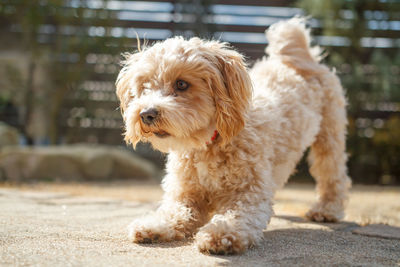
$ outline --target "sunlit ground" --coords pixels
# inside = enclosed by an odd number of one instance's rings
[[[59,192],[67,193],[72,195],[92,197],[113,198],[131,201],[146,202],[156,202],[162,199],[162,190],[158,183],[153,182],[118,181],[112,182],[58,183],[41,182],[32,184],[13,184],[1,183],[0,187],[5,188],[13,188],[26,191]],[[400,187],[354,185],[351,191],[349,203],[347,207],[346,216],[345,220],[355,222],[362,225],[374,223],[382,223],[400,227]],[[282,214],[296,216],[303,216],[316,198],[314,186],[310,184],[296,184],[290,183],[276,194],[274,209],[277,216]]]

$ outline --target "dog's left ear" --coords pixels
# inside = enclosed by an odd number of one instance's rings
[[[136,82],[135,82],[138,78],[134,75],[135,67],[141,55],[139,52],[132,54],[125,54],[125,60],[121,62],[123,67],[120,72],[117,78],[116,85],[116,93],[118,98],[120,102],[120,109],[124,122],[127,123],[127,115],[126,111],[131,100],[135,97],[134,92],[136,92]],[[131,143],[135,149],[136,144],[140,141],[140,139],[137,133],[137,127],[125,127],[125,132],[124,134],[126,143]]]
[[[120,107],[122,115],[127,108],[130,101],[133,97],[131,90],[133,85],[132,82],[134,79],[132,72],[134,69],[134,65],[138,60],[140,56],[140,52],[132,54],[124,54],[125,60],[121,62],[123,67],[120,72],[117,78],[116,83],[116,92],[117,96],[120,101]]]
[[[252,95],[252,87],[251,80],[248,73],[247,68],[242,55],[230,48],[227,48],[225,44],[218,43],[220,44],[214,46],[214,55],[217,59],[217,63],[220,74],[219,80],[214,80],[212,87],[216,108],[216,127],[219,134],[222,138],[222,145],[228,143],[232,137],[236,136],[243,128],[245,124],[245,117]]]

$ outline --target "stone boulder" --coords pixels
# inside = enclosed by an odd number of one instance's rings
[[[30,147],[7,146],[0,151],[0,176],[1,180],[12,181],[49,180],[73,181],[90,180],[125,179],[131,178],[138,179],[148,179],[158,176],[159,170],[150,162],[122,148],[96,145],[97,146],[81,145],[72,145],[68,146]]]
[[[0,121],[0,149],[3,147],[12,145],[10,146],[18,145],[19,143],[19,133],[17,129],[5,123]]]

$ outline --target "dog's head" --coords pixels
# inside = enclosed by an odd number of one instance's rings
[[[117,79],[116,85],[121,109],[125,124],[125,141],[134,145],[140,141],[148,141],[157,149],[164,152],[177,149],[202,148],[210,140],[216,129],[219,135],[218,143],[223,146],[244,127],[246,112],[248,108],[252,90],[251,82],[242,56],[224,43],[213,41],[204,41],[198,38],[185,40],[179,36],[156,44],[139,52],[127,55],[122,69]]]

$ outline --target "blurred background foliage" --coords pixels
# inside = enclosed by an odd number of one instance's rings
[[[400,184],[400,2],[387,0],[263,0],[214,0],[176,1],[171,0],[147,1],[107,0],[0,0],[0,120],[19,129],[21,145],[34,145],[39,146],[80,143],[96,143],[122,146],[122,122],[115,93],[114,82],[119,70],[120,53],[137,49],[136,34],[150,43],[176,35],[221,39],[230,42],[240,51],[246,55],[250,63],[262,57],[267,42],[262,31],[274,22],[297,15],[312,15],[309,23],[315,37],[314,43],[323,46],[326,52],[324,62],[336,69],[346,89],[349,103],[349,123],[348,132],[349,172],[354,181],[360,183]],[[136,152],[156,162],[162,167],[164,158],[145,145],[141,145]],[[311,181],[304,159],[294,179]]]
[[[323,26],[321,33],[325,36],[344,36],[349,44],[329,49],[329,53],[326,62],[337,69],[347,93],[349,104],[348,110],[349,116],[348,138],[349,164],[350,173],[354,180],[367,183],[400,183],[400,137],[399,133],[400,125],[400,87],[400,36],[399,25],[400,15],[400,1],[349,1],[343,0],[327,1],[303,0],[298,2],[298,5],[314,18],[319,20]]]

